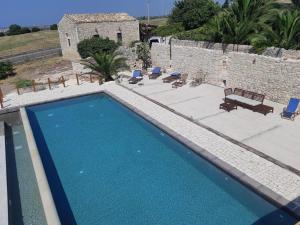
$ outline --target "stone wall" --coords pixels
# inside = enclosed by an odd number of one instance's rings
[[[170,67],[171,63],[170,58],[170,46],[167,44],[162,44],[154,43],[152,46],[151,51],[151,55],[152,65],[161,67],[166,68],[166,69]]]
[[[268,54],[277,55],[275,57],[246,53],[247,51],[251,52],[250,48],[243,46],[241,51],[232,51],[231,48],[225,50],[221,49],[219,45],[215,47],[208,47],[203,45],[203,42],[198,43],[187,41],[174,40],[171,46],[167,44],[154,44],[151,50],[151,55],[153,64],[165,68],[171,67],[173,70],[189,74],[191,78],[196,76],[204,78],[206,82],[220,86],[224,86],[223,80],[227,80],[227,87],[238,87],[261,93],[266,95],[268,99],[278,102],[286,104],[290,97],[300,97],[300,68],[299,51],[293,51],[281,50],[280,56],[276,50]]]
[[[78,36],[80,41],[86,39],[90,38],[97,34],[101,37],[106,38],[106,37],[117,42],[117,34],[120,33],[122,34],[123,45],[128,47],[133,41],[139,41],[140,39],[139,28],[139,21],[135,21],[113,22],[91,23],[86,23],[78,24]]]
[[[286,60],[282,58],[275,58],[251,54],[235,53],[233,52],[228,54],[228,73],[229,75],[227,81],[229,87],[238,87],[264,94],[271,100],[277,102],[286,103],[290,97],[300,97],[300,60]]]
[[[79,42],[79,38],[78,38],[76,25],[68,18],[64,16],[62,20],[59,22],[58,27],[59,38],[63,56],[66,59],[73,60],[80,59],[80,56],[77,50],[77,43]],[[68,38],[70,41],[70,45],[69,47]]]

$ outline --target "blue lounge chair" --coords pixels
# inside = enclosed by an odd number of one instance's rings
[[[161,75],[161,68],[159,67],[155,67],[152,69],[152,73],[153,74],[149,75],[149,79],[155,79]]]
[[[298,107],[300,102],[300,99],[295,98],[291,98],[287,107],[283,109],[283,113],[282,111],[281,116],[283,118],[294,120],[297,115],[299,115]]]
[[[163,82],[166,83],[170,83],[179,79],[180,79],[181,75],[182,74],[178,72],[174,72],[170,74],[170,76],[163,78]]]
[[[142,71],[140,70],[134,70],[132,74],[132,77],[128,80],[130,84],[135,84],[142,80],[143,78]]]

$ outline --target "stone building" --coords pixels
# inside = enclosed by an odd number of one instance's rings
[[[59,23],[58,27],[60,42],[64,58],[72,60],[76,60],[80,59],[77,49],[77,44],[81,41],[93,37],[99,37],[108,38],[117,42],[121,43],[125,46],[128,46],[134,41],[140,40],[139,27],[139,21],[133,17],[130,16],[126,13],[112,13],[108,14],[65,14]]]

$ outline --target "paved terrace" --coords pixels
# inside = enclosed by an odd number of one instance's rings
[[[149,118],[161,124],[170,131],[181,136],[190,144],[198,147],[196,151],[203,155],[220,164],[226,161],[227,168],[245,182],[251,183],[253,187],[257,189],[280,202],[293,201],[290,207],[294,208],[299,214],[300,204],[299,198],[300,194],[300,176],[267,160],[248,150],[174,113],[112,82],[100,86],[96,83],[91,84],[87,83],[77,86],[75,80],[68,80],[66,88],[60,87],[50,91],[46,90],[40,91],[36,93],[29,93],[18,96],[14,93],[5,97],[5,105],[9,108],[85,94],[91,93],[103,90],[108,91]],[[176,90],[171,89],[169,84],[162,84],[162,80],[148,81],[146,78],[142,87],[135,85],[130,87],[137,91],[165,104],[200,121],[217,129],[222,130],[228,134],[248,144],[255,143],[254,138],[258,143],[257,147],[263,147],[260,151],[267,151],[263,149],[268,149],[278,153],[277,158],[280,159],[279,155],[280,151],[287,151],[281,157],[288,156],[284,158],[284,162],[291,163],[296,167],[297,162],[296,151],[298,151],[297,146],[296,132],[300,127],[299,121],[293,122],[281,120],[278,115],[279,109],[283,106],[272,103],[276,108],[274,115],[265,116],[241,109],[234,112],[229,113],[218,110],[218,106],[223,96],[221,88],[208,85],[203,85],[196,88],[191,88],[187,86]],[[269,142],[279,142],[280,146],[284,146],[284,150],[273,144]],[[286,144],[286,142],[291,143],[296,148],[289,148],[291,144]],[[269,131],[272,138],[265,136]],[[288,130],[289,134],[283,134]],[[274,132],[277,128],[279,133]],[[268,150],[270,156],[272,152]]]
[[[154,80],[150,80],[147,78],[142,81],[143,85],[135,85],[129,84],[125,79],[121,84],[176,111],[186,116],[191,118],[198,123],[214,130],[254,149],[258,151],[300,171],[300,117],[293,121],[281,119],[280,114],[285,106],[277,103],[265,100],[265,104],[269,105],[274,107],[274,113],[266,116],[240,107],[236,110],[229,112],[219,109],[219,104],[223,102],[224,94],[224,89],[213,85],[205,84],[195,87],[186,86],[176,89],[172,88],[170,84],[163,83],[161,78]]]

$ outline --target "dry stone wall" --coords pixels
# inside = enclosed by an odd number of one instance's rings
[[[171,46],[167,44],[154,44],[151,50],[152,64],[166,68],[170,67],[174,70],[187,73],[192,77],[197,76],[203,77],[209,83],[220,86],[224,86],[223,82],[225,79],[228,87],[238,87],[264,94],[271,100],[286,104],[290,97],[296,97],[300,98],[300,68],[299,51],[290,51],[282,50],[280,56],[273,57],[248,53],[244,53],[251,49],[243,46],[241,52],[220,49],[220,46],[215,47],[208,47],[200,43],[174,40]]]
[[[170,46],[166,44],[153,44],[151,50],[151,56],[152,64],[153,66],[157,66],[165,68],[169,68],[171,66],[170,55]]]

